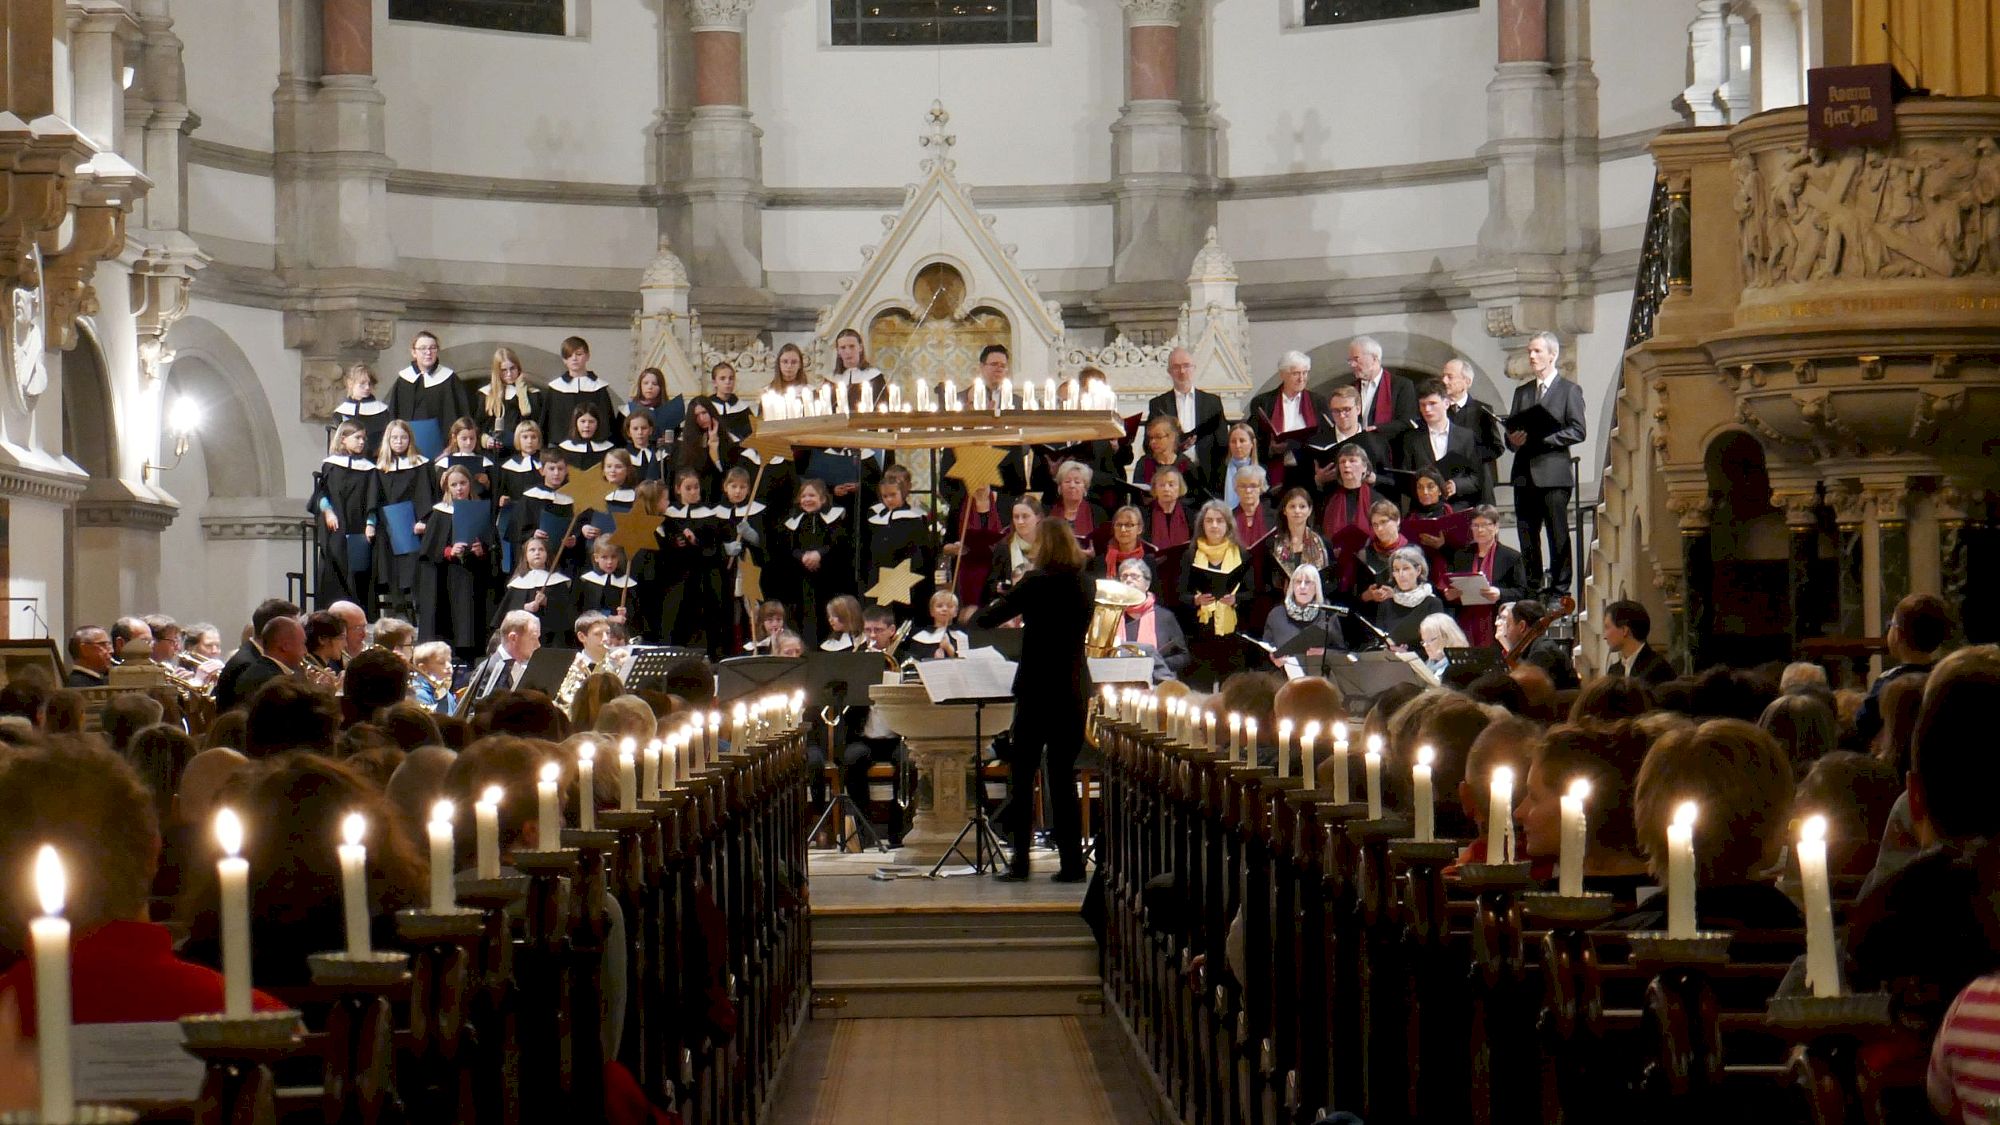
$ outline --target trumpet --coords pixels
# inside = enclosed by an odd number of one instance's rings
[[[342,684],[342,675],[316,659],[308,658],[301,666],[300,671],[305,681],[312,686],[332,689],[337,695]]]

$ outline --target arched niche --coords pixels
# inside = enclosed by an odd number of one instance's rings
[[[1708,540],[1711,580],[1712,624],[1702,650],[1732,665],[1745,666],[1789,658],[1792,642],[1787,529],[1782,509],[1772,505],[1769,473],[1764,448],[1755,435],[1733,427],[1719,430],[1710,440],[1704,452],[1704,471],[1712,500]]]
[[[999,343],[1013,350],[1013,325],[1004,310],[969,296],[964,273],[952,262],[943,259],[928,262],[917,270],[910,283],[909,308],[897,303],[874,312],[865,333],[871,362],[883,370],[897,373],[898,381],[912,388],[919,384],[935,384],[977,369],[979,353],[990,344]]]
[[[63,452],[95,481],[116,480],[117,431],[105,361],[91,325],[79,323],[77,345],[63,355],[61,386],[61,423]]]
[[[284,477],[283,449],[275,417],[254,366],[233,339],[215,323],[191,315],[174,324],[166,342],[175,355],[167,371],[167,400],[187,394],[202,411],[203,425],[194,442],[205,462],[210,497],[285,496],[288,491]]]

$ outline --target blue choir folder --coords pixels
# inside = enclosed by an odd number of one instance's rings
[[[491,501],[467,499],[453,502],[453,541],[468,543],[491,536],[494,530],[493,505]]]
[[[380,520],[387,530],[392,553],[398,556],[405,556],[415,553],[420,547],[419,539],[414,529],[415,520],[414,503],[407,501],[384,505],[380,512]]]
[[[364,533],[349,533],[344,536],[345,559],[349,574],[364,574],[372,571],[372,540]]]
[[[545,510],[540,514],[538,529],[547,535],[552,548],[558,549],[561,541],[570,527],[571,518],[569,514],[552,510]]]
[[[407,423],[411,428],[415,447],[426,459],[435,459],[443,453],[445,446],[445,438],[439,419],[412,419]]]

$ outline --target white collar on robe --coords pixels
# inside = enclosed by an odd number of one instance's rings
[[[612,442],[593,440],[587,443],[574,439],[566,439],[557,446],[567,452],[584,453],[601,453],[609,451],[613,446]]]
[[[591,393],[607,388],[609,384],[587,371],[581,378],[573,378],[566,373],[548,384],[548,390],[558,393],[571,394]]]
[[[845,634],[822,642],[820,646],[822,651],[833,652],[849,651],[855,647],[852,639]]]
[[[517,472],[539,471],[539,460],[523,454],[518,454],[499,467],[505,470]]]
[[[609,575],[596,571],[591,571],[583,576],[581,581],[600,586],[608,586],[620,589],[625,589],[635,585],[635,581],[628,576]]]
[[[531,498],[545,501],[555,504],[574,504],[573,498],[566,494],[553,492],[542,486],[536,486],[525,491],[522,495],[526,498]]]
[[[456,378],[456,371],[440,363],[429,375],[420,375],[413,362],[399,373],[400,380],[417,385],[421,379],[421,385],[427,389],[441,385],[448,381]]]
[[[830,525],[839,520],[844,514],[844,508],[822,508],[818,514],[823,524]],[[801,511],[795,513],[785,521],[787,528],[796,532],[809,514]]]
[[[372,397],[364,401],[345,399],[334,407],[334,414],[351,417],[371,417],[386,412],[389,408],[386,402]]]
[[[321,464],[361,471],[373,471],[376,467],[374,462],[365,457],[350,457],[338,455],[328,455]]]
[[[551,572],[543,570],[531,570],[512,579],[508,584],[512,589],[537,589],[571,581],[569,577],[559,572]]]
[[[420,455],[394,459],[386,471],[404,471],[421,467],[430,463],[428,459]]]

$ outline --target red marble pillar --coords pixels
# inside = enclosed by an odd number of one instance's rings
[[[708,28],[695,30],[692,35],[695,76],[695,101],[697,106],[740,106],[745,104],[742,57],[742,34],[740,30]]]
[[[372,75],[372,19],[371,0],[322,0],[322,75]]]
[[[1504,63],[1529,62],[1547,62],[1549,58],[1547,0],[1499,0],[1499,62]]]
[[[1178,98],[1178,73],[1179,33],[1177,27],[1160,25],[1145,25],[1128,28],[1128,69],[1129,97],[1134,100],[1173,100]]]

